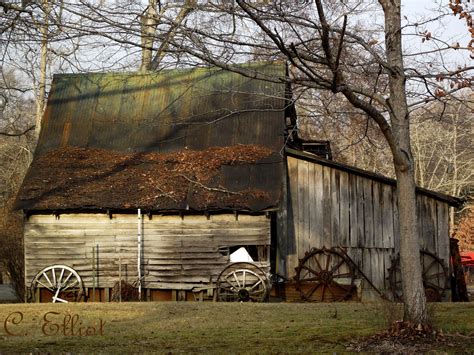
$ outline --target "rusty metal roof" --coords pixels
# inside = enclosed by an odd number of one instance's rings
[[[67,146],[101,148],[127,152],[146,151],[172,151],[187,148],[197,150],[213,146],[227,146],[241,144],[257,144],[281,150],[284,125],[284,84],[277,84],[248,78],[238,74],[214,68],[200,68],[198,69],[172,70],[146,74],[130,73],[106,73],[69,75],[56,75],[52,84],[36,154],[40,155],[48,151]],[[285,75],[285,67],[281,65],[260,64],[259,70],[276,77]]]
[[[39,210],[126,209],[145,207],[152,210],[207,210],[232,209],[254,211],[276,208],[280,202],[283,162],[279,153],[284,144],[285,114],[285,85],[253,79],[215,68],[173,70],[143,74],[128,73],[61,74],[54,77],[33,162],[25,178],[17,199],[17,207],[29,211]],[[188,192],[179,199],[159,199],[149,202],[144,194],[140,195],[141,177],[136,175],[137,164],[129,163],[123,165],[121,155],[128,161],[135,161],[140,156],[138,171],[146,175],[151,168],[159,169],[158,163],[167,156],[176,164],[163,164],[161,177],[174,174],[177,169],[188,174],[175,179],[175,189],[181,191],[184,183]],[[189,160],[175,161],[176,157],[188,152],[203,152],[212,161],[212,154],[222,154],[210,147],[227,147],[226,153],[229,157],[242,146],[247,147],[245,151],[266,151],[265,157],[237,162],[223,160],[212,172],[209,179],[199,180],[184,164],[190,164]],[[270,76],[281,77],[285,76],[285,66],[277,64],[263,63],[250,65]],[[100,166],[87,164],[95,153],[106,158],[113,156],[114,162]],[[213,192],[205,194],[205,202],[196,200],[199,191]],[[140,154],[158,154],[151,163]],[[121,179],[128,179],[124,187],[110,186],[110,182],[121,184]],[[173,190],[171,179],[166,194]]]

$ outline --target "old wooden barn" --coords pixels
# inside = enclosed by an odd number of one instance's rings
[[[340,164],[303,150],[295,137],[287,137],[288,126],[296,120],[285,84],[252,79],[218,69],[200,68],[152,73],[56,75],[53,81],[35,155],[17,199],[17,207],[25,212],[25,280],[31,299],[61,301],[77,298],[98,301],[135,297],[145,300],[199,300],[206,299],[252,301],[264,301],[273,285],[272,295],[291,300],[325,301],[366,298],[375,289],[387,293],[390,284],[396,297],[399,284],[396,260],[398,249],[397,205],[393,180]],[[453,198],[420,189],[418,193],[418,209],[421,257],[426,269],[426,288],[437,298],[446,297],[446,275],[449,257],[448,207],[458,202]],[[257,69],[270,77],[285,76],[285,66],[272,64],[259,64]]]

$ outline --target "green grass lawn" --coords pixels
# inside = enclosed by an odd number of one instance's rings
[[[393,304],[383,305],[352,303],[312,304],[280,303],[253,304],[248,303],[131,303],[43,304],[10,304],[0,305],[0,352],[104,352],[123,353],[152,351],[165,352],[224,353],[335,352],[345,351],[347,344],[385,329],[388,321],[395,319],[394,315],[400,312],[400,308]],[[435,326],[445,332],[474,335],[474,303],[454,304],[444,303],[431,306]],[[448,350],[452,352],[474,350],[473,337],[465,336],[466,344],[459,348],[451,346]],[[77,314],[73,330],[70,322]],[[88,331],[90,335],[81,337]]]

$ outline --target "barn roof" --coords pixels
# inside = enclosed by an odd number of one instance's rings
[[[129,73],[63,74],[54,77],[34,158],[17,198],[17,207],[26,210],[126,209],[145,208],[152,210],[217,210],[222,209],[259,211],[278,207],[280,198],[283,161],[279,153],[284,144],[285,115],[286,105],[284,84],[258,80],[215,68],[198,68],[141,74]],[[276,64],[261,63],[249,66],[273,78],[285,76],[285,66]]]

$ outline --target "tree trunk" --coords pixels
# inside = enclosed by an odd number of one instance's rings
[[[156,34],[157,21],[156,17],[157,15],[156,8],[157,4],[157,0],[149,0],[148,6],[141,18],[141,36],[142,56],[142,60],[140,68],[140,71],[143,72],[150,70],[150,66],[152,61],[153,52],[154,38]]]
[[[50,7],[49,0],[44,0],[43,2],[44,20],[40,27],[41,35],[40,64],[40,75],[38,83],[38,89],[36,111],[36,122],[35,131],[37,137],[41,129],[41,123],[45,105],[46,95],[46,87],[48,51],[48,33],[49,23]]]
[[[414,325],[426,324],[428,320],[420,259],[419,244],[418,222],[416,216],[416,189],[414,170],[414,160],[412,155],[410,143],[409,116],[406,96],[405,79],[402,55],[401,14],[400,0],[379,0],[383,8],[385,16],[386,51],[388,63],[390,67],[390,97],[388,101],[391,123],[396,145],[391,145],[397,182],[397,190],[400,232],[400,254],[404,309],[404,319]]]
[[[404,319],[414,324],[426,324],[428,320],[426,305],[426,299],[423,286],[421,265],[420,260],[418,225],[416,215],[416,197],[414,176],[412,166],[407,171],[396,166],[398,207],[399,211],[400,237],[400,256],[402,279],[404,310]]]

